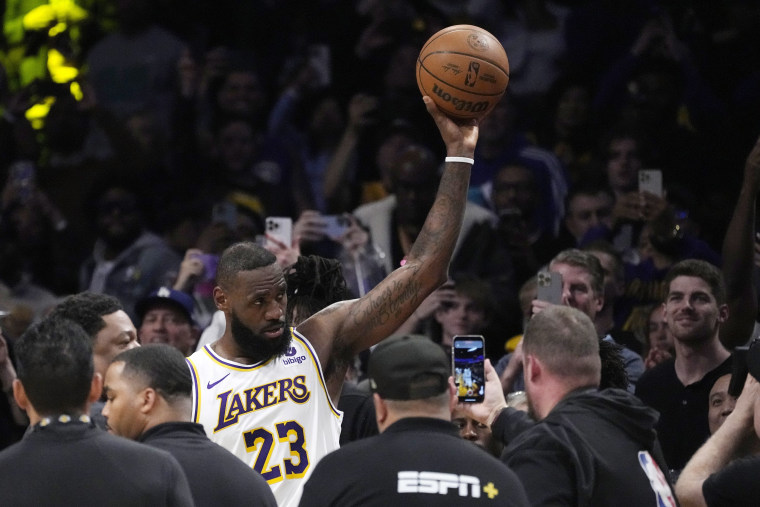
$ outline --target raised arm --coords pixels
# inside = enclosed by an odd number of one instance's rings
[[[720,339],[724,346],[730,349],[736,346],[745,344],[752,334],[757,312],[757,296],[752,273],[754,269],[755,221],[756,198],[760,187],[760,138],[758,138],[745,163],[744,178],[737,202],[723,242],[722,253],[722,268],[726,284],[729,313],[729,319],[721,326]]]
[[[411,248],[404,265],[394,271],[362,298],[336,304],[316,314],[299,326],[298,330],[311,340],[324,366],[329,358],[349,358],[390,335],[411,315],[419,304],[448,278],[448,267],[461,227],[466,201],[471,165],[463,162],[446,162],[435,200],[422,229]],[[439,111],[429,97],[424,97],[426,108],[436,123],[446,147],[447,156],[472,158],[478,138],[478,120],[457,123]]]
[[[760,384],[749,374],[741,395],[738,399],[734,410],[717,430],[700,448],[692,457],[680,475],[675,486],[675,492],[682,507],[701,507],[706,505],[705,499],[703,495],[703,485],[709,476],[718,472],[734,459],[746,455],[748,450],[756,448],[757,440],[753,425],[755,408],[760,391]]]

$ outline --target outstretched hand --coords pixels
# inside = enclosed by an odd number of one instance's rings
[[[424,96],[423,99],[428,112],[432,117],[436,124],[440,132],[447,149],[447,156],[459,156],[472,157],[476,146],[479,132],[479,120],[475,119],[465,120],[455,120],[448,116],[438,109],[433,100],[428,96]]]

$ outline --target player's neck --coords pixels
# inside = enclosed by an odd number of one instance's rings
[[[224,336],[211,345],[211,347],[217,355],[223,358],[236,363],[249,365],[263,362],[271,358],[271,356],[253,356],[249,353],[242,350],[236,345],[232,337]]]

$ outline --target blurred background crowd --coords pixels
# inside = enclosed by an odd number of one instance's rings
[[[493,362],[510,350],[511,338],[520,334],[536,290],[534,274],[558,252],[569,247],[588,248],[608,257],[605,281],[608,332],[642,357],[668,340],[652,310],[662,301],[664,272],[679,259],[699,258],[720,266],[723,237],[742,181],[744,162],[760,130],[760,3],[748,0],[221,0],[5,0],[0,81],[0,303],[2,330],[9,344],[65,295],[87,290],[116,295],[139,327],[136,303],[164,285],[193,296],[193,319],[200,332],[212,325],[214,266],[224,248],[239,240],[261,241],[268,216],[291,217],[295,242],[273,246],[283,257],[312,253],[339,259],[354,296],[363,294],[402,262],[433,201],[444,149],[420,97],[415,78],[416,57],[425,41],[442,27],[475,23],[501,40],[510,60],[510,83],[505,98],[481,124],[464,227],[451,266],[452,282],[422,304],[406,326],[446,345],[453,334],[484,333]],[[638,192],[639,169],[662,171],[663,195]],[[341,215],[348,227],[337,234],[327,232],[325,216]]]

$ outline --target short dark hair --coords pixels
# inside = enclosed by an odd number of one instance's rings
[[[669,293],[671,281],[680,276],[694,277],[702,279],[709,285],[713,295],[719,305],[725,304],[727,296],[725,282],[721,271],[714,265],[706,261],[698,259],[687,259],[674,264],[667,273],[665,279],[665,286]]]
[[[253,242],[240,242],[230,246],[224,250],[220,258],[217,269],[216,280],[217,284],[224,289],[229,288],[238,272],[244,271],[248,271],[271,265],[275,263],[276,259],[275,255],[263,247]]]
[[[565,198],[565,207],[566,213],[569,213],[571,207],[570,205],[577,196],[596,196],[600,194],[604,194],[608,196],[611,202],[614,203],[615,198],[613,192],[606,183],[598,178],[590,177],[588,180],[579,182],[578,184],[571,187]]]
[[[146,386],[152,388],[171,404],[175,400],[188,398],[192,396],[192,380],[190,371],[183,354],[175,348],[167,344],[157,343],[127,350],[117,355],[111,362],[123,362],[125,366],[122,374],[131,378],[139,378],[145,382]]]
[[[286,313],[286,318],[292,325],[296,325],[320,310],[336,302],[349,299],[350,295],[342,270],[340,262],[336,259],[322,257],[314,255],[300,256],[295,264],[288,269],[286,275],[288,299]],[[293,320],[294,315],[298,317],[299,323]]]
[[[15,345],[17,375],[31,404],[39,415],[74,414],[81,413],[85,407],[90,390],[94,371],[91,340],[84,329],[77,323],[57,315],[50,315],[24,332]]]
[[[122,304],[116,297],[109,295],[87,291],[68,296],[52,310],[51,315],[70,320],[80,325],[92,340],[106,325],[103,317],[124,309]]]

